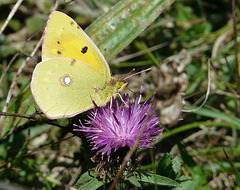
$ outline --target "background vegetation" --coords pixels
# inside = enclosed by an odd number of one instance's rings
[[[240,24],[239,1],[233,2],[229,0],[177,0],[168,7],[151,23],[152,16],[146,19],[146,29],[138,35],[141,29],[136,29],[137,38],[128,35],[119,46],[115,46],[105,53],[114,76],[121,78],[122,74],[129,72],[134,68],[139,71],[153,66],[152,71],[130,78],[127,92],[133,98],[138,96],[142,85],[145,100],[155,91],[157,92],[154,103],[161,123],[165,128],[163,135],[159,136],[154,149],[140,150],[139,154],[143,171],[156,171],[157,163],[165,153],[169,153],[180,158],[182,163],[181,170],[182,175],[192,177],[197,189],[239,189],[240,181],[238,173],[240,166],[240,142],[238,137],[240,128],[240,94],[238,58],[239,54],[238,45],[240,40],[239,29]],[[86,141],[68,132],[71,128],[72,123],[78,123],[79,118],[84,119],[85,113],[71,120],[63,119],[56,121],[51,121],[41,117],[36,112],[37,107],[32,98],[29,86],[32,72],[36,64],[41,61],[41,49],[31,54],[41,38],[48,16],[56,4],[56,1],[42,0],[38,1],[30,0],[24,0],[21,4],[3,32],[0,36],[0,110],[14,115],[2,116],[0,120],[1,131],[0,144],[0,176],[1,182],[14,183],[35,189],[60,189],[73,187],[80,175],[95,165],[89,159],[90,146]],[[59,1],[57,9],[67,14],[76,20],[82,28],[87,28],[87,34],[94,36],[97,32],[104,35],[103,30],[95,31],[97,19],[117,3],[117,0],[76,0],[71,2]],[[0,26],[3,24],[16,3],[16,0],[0,0]],[[94,38],[100,49],[104,49],[106,43],[102,43],[98,38]],[[205,100],[207,95],[207,101],[201,109],[197,109]],[[109,38],[109,43],[114,45],[113,38]],[[150,185],[143,184],[145,188],[152,189]],[[113,24],[118,18],[111,17]],[[233,18],[233,8],[237,14]],[[64,125],[64,129],[55,125]],[[188,112],[182,110],[195,110]]]

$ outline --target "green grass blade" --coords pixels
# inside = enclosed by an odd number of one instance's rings
[[[158,142],[163,140],[164,139],[171,137],[178,134],[179,133],[194,129],[195,128],[197,128],[202,125],[211,127],[215,126],[213,127],[219,127],[232,128],[233,126],[233,124],[232,123],[216,122],[206,121],[202,121],[204,122],[197,122],[184,125],[183,125],[171,130],[164,133],[163,136]],[[240,131],[240,127],[236,127],[238,131],[239,129]]]
[[[230,164],[232,169],[235,176],[237,185],[240,187],[240,177],[238,172],[231,159],[228,155],[224,149],[223,148],[224,153]]]
[[[131,0],[123,0],[118,3],[108,12],[102,16],[91,25],[85,31],[90,37],[97,45],[107,60],[113,57],[117,54],[130,43],[149,25],[168,7],[176,0],[137,0],[139,1]]]
[[[228,115],[224,113],[214,109],[214,110],[206,108],[202,108],[198,110],[193,112],[193,113],[204,116],[212,118],[218,118],[228,122],[230,122],[237,126],[240,126],[240,119],[236,117]],[[192,106],[185,106],[184,109],[191,110],[196,108],[198,107]]]

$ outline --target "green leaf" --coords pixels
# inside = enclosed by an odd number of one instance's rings
[[[179,171],[180,171],[181,165],[180,159],[177,157],[172,157],[174,156],[168,153],[164,155],[159,161],[157,169],[157,174],[161,175],[162,176],[168,177],[172,179],[175,179]]]
[[[89,181],[92,179],[94,178],[92,177],[93,175],[95,178],[94,172],[90,172],[90,173],[91,174],[89,175],[89,171],[88,171],[84,173],[83,173],[79,179],[76,183],[75,185],[80,185]],[[92,176],[89,176],[91,175],[92,175]]]
[[[22,25],[20,21],[15,19],[11,19],[8,25],[8,28],[9,26],[12,30],[17,31],[21,29]]]
[[[169,178],[155,174],[151,173],[142,173],[137,176],[136,176],[139,182],[140,181],[142,182],[154,184],[162,186],[177,187],[179,186],[179,183]]]
[[[28,18],[26,23],[27,27],[27,31],[29,35],[31,35],[37,32],[43,28],[45,26],[46,22],[45,20],[39,17],[35,16],[32,17],[29,18],[29,20]]]
[[[132,0],[123,0],[118,3],[111,9],[97,20],[91,25],[85,31],[96,44],[107,60],[113,57],[117,54],[130,43],[149,25],[168,7],[176,0],[137,0],[139,1]]]
[[[208,187],[207,181],[202,170],[201,169],[196,163],[193,159],[188,153],[183,145],[179,143],[178,145],[182,159],[183,159],[185,167],[187,168],[187,170],[191,172],[193,179],[196,183],[196,188],[198,189],[204,187],[204,189],[210,189],[209,185]]]
[[[141,187],[141,184],[139,183],[137,178],[135,177],[137,176],[132,176],[126,179],[132,184],[137,187]]]
[[[180,184],[181,187],[173,188],[173,190],[191,190],[189,189],[194,190],[195,188],[195,183],[192,179],[191,177],[187,176],[183,176],[177,179],[179,180],[177,180]]]
[[[172,161],[172,165],[173,171],[177,174],[178,174],[181,168],[181,164],[182,166],[180,158],[177,156],[175,156]]]
[[[103,182],[99,180],[96,178],[92,178],[89,182],[79,188],[79,190],[95,190],[100,187],[103,186]]]

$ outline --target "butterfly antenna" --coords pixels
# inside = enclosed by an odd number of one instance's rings
[[[128,75],[135,70],[136,69],[134,69],[126,75],[124,76],[122,80],[125,80],[129,78],[142,73],[148,71],[152,69],[153,68],[150,68],[143,70],[139,72],[135,73],[131,75]]]
[[[128,78],[129,74],[131,76],[130,74],[135,71],[135,68],[134,68],[122,78],[121,81],[126,80],[124,79]]]

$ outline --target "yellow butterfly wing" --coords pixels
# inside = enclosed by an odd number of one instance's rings
[[[102,100],[98,93],[99,89],[104,89],[106,85],[105,81],[103,78],[102,73],[92,66],[82,62],[73,59],[65,58],[52,58],[54,59],[49,59],[38,64],[35,69],[33,75],[33,79],[31,83],[31,87],[34,98],[40,108],[48,118],[53,119],[68,117],[71,117],[87,110],[93,107],[92,99],[95,101],[97,105],[105,104],[107,100]]]
[[[99,106],[104,106],[109,101],[111,97],[116,95],[126,87],[127,83],[111,78],[111,74],[108,65],[103,56],[97,47],[92,41],[77,24],[77,23],[65,14],[60,12],[55,11],[50,16],[45,29],[42,58],[42,62],[37,65],[34,70],[31,83],[31,88],[33,96],[39,107],[48,118],[53,119],[72,117],[93,107],[94,106],[92,100]]]
[[[105,81],[109,82],[111,79],[111,75],[109,67],[104,57],[98,48],[74,20],[62,12],[54,11],[50,16],[45,29],[43,46],[42,61],[44,61],[50,58],[58,57],[62,57],[75,59],[86,63],[92,66],[98,70],[103,76]]]

